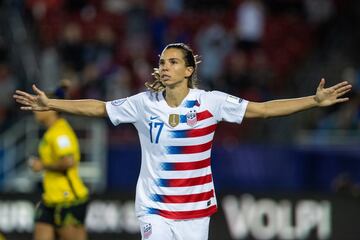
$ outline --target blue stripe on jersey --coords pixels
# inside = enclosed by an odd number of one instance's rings
[[[175,170],[175,164],[173,163],[168,162],[166,163],[161,163],[160,168],[162,169],[160,170],[169,171]]]
[[[187,134],[189,130],[175,130],[177,131],[173,131],[169,132],[169,136],[172,138],[185,138],[189,135]]]
[[[152,198],[150,199],[156,202],[163,202],[164,198],[163,200],[163,195],[155,194],[151,194],[150,198]]]
[[[157,179],[156,181],[156,185],[160,187],[168,187],[169,185],[169,180],[167,179]]]
[[[183,105],[184,107],[189,108],[193,108],[195,106],[200,106],[200,105],[197,100],[186,100]]]
[[[160,211],[158,209],[152,208],[147,208],[148,210],[147,209],[148,214],[155,214],[159,215]]]
[[[183,153],[182,146],[169,146],[165,147],[166,149],[166,153],[169,154],[181,154]]]

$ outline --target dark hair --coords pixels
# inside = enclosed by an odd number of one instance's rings
[[[54,91],[47,93],[48,97],[60,99],[67,99],[68,97],[68,90],[70,86],[70,84],[69,80],[65,79],[63,81],[62,79],[59,85]]]
[[[181,50],[184,56],[185,65],[188,67],[193,67],[194,69],[193,73],[191,75],[188,79],[188,87],[191,88],[195,88],[197,85],[197,75],[196,77],[197,66],[200,62],[197,55],[194,55],[193,50],[187,45],[183,43],[171,43],[166,46],[163,51],[164,52],[165,50],[173,48]],[[162,83],[160,79],[159,70],[158,68],[154,68],[154,72],[152,74],[154,77],[154,81],[150,83],[151,82],[146,82],[145,85],[148,89],[157,92],[163,91],[165,87]]]
[[[196,64],[195,57],[193,53],[193,50],[187,45],[183,43],[173,43],[168,45],[163,49],[166,50],[171,48],[175,48],[178,49],[182,51],[184,55],[184,58],[186,66],[190,66],[194,68],[194,69],[196,68]]]

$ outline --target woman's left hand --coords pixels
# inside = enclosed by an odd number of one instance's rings
[[[333,105],[333,104],[348,101],[349,99],[348,97],[342,98],[341,97],[345,94],[351,90],[352,86],[353,85],[349,84],[346,80],[333,86],[328,88],[324,88],[325,83],[325,79],[323,78],[322,78],[317,89],[316,94],[314,98],[315,100],[321,107]]]

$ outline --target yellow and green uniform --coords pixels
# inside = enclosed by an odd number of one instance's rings
[[[0,232],[0,240],[6,240],[5,236]]]
[[[64,172],[45,170],[43,181],[44,192],[42,197],[44,204],[48,206],[63,205],[72,205],[77,203],[86,201],[88,197],[88,190],[79,177],[78,168],[80,160],[80,151],[77,138],[73,130],[69,124],[65,119],[60,118],[46,131],[39,145],[39,154],[42,162],[45,167],[48,165],[52,165],[66,156],[72,156],[75,162],[74,166],[68,169]]]

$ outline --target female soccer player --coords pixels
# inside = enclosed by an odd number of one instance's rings
[[[43,187],[44,191],[40,202],[37,206],[35,214],[35,221],[34,240],[55,240],[57,235],[63,240],[87,240],[87,235],[84,226],[85,217],[88,200],[88,190],[81,180],[78,174],[78,169],[80,158],[80,151],[77,137],[68,122],[55,111],[50,110],[46,111],[34,111],[35,119],[46,127],[46,131],[43,136],[38,148],[40,157],[31,157],[29,160],[29,165],[34,172],[44,171],[43,182]],[[62,98],[64,94],[64,90],[61,86],[52,96]]]
[[[207,240],[210,216],[217,211],[216,200],[210,165],[210,157],[213,138],[218,121],[224,121],[241,123],[244,118],[263,118],[287,115],[314,107],[324,107],[349,100],[341,96],[351,90],[351,85],[346,82],[342,82],[329,88],[324,88],[325,80],[321,80],[315,95],[299,98],[269,101],[260,103],[249,101],[217,91],[208,92],[195,88],[195,73],[197,65],[196,57],[187,45],[180,43],[167,45],[161,54],[159,62],[159,68],[154,71],[155,81],[145,84],[150,90],[127,98],[106,102],[91,99],[85,100],[61,100],[48,98],[45,93],[33,85],[34,95],[17,90],[14,96],[17,102],[23,105],[21,109],[25,110],[42,111],[53,110],[88,116],[101,117],[108,116],[114,125],[122,123],[133,123],[138,132],[142,151],[142,164],[136,192],[136,211],[140,224],[141,232],[143,239],[155,240]]]

